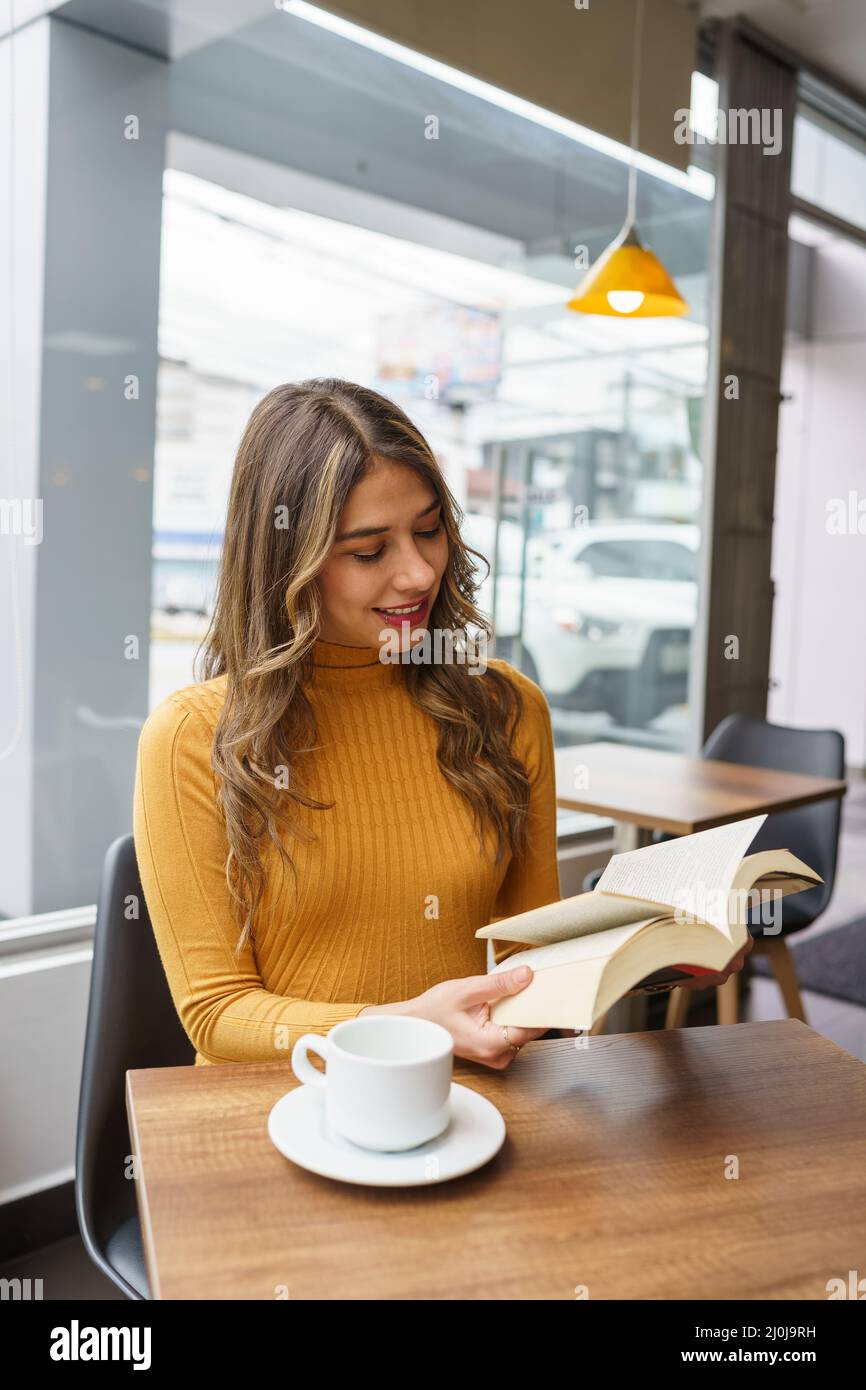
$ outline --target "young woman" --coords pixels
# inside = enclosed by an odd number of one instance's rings
[[[135,846],[146,901],[174,1002],[200,1064],[285,1059],[297,1038],[363,1013],[403,1013],[432,1019],[450,1030],[457,1055],[504,1070],[524,1043],[547,1032],[491,1023],[489,1002],[527,987],[532,971],[486,974],[486,943],[473,934],[486,923],[559,899],[552,731],[547,703],[539,687],[509,664],[460,648],[459,637],[491,630],[473,601],[479,573],[458,531],[459,509],[425,440],[395,404],[374,392],[341,380],[318,379],[276,387],[254,409],[241,440],[233,473],[216,603],[205,643],[200,681],[169,696],[150,714],[140,736],[134,803]],[[525,948],[493,942],[496,963]],[[721,981],[725,976],[696,978],[694,988]]]

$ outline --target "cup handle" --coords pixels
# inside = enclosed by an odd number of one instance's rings
[[[302,1083],[324,1088],[327,1084],[326,1076],[313,1067],[307,1055],[309,1049],[315,1052],[327,1063],[327,1040],[316,1034],[307,1034],[298,1039],[292,1050],[291,1065],[296,1076]]]

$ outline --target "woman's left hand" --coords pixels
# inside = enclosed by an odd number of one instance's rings
[[[753,939],[750,934],[746,944],[742,949],[733,959],[723,972],[710,974],[702,974],[682,982],[678,982],[678,987],[685,990],[693,990],[719,986],[725,983],[731,975],[739,971],[742,967],[746,958],[753,946]],[[676,966],[672,968],[684,969],[684,966]]]

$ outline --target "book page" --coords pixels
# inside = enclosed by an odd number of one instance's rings
[[[734,891],[739,893],[742,903],[743,919],[753,926],[759,922],[767,935],[779,934],[782,926],[782,900],[787,896],[814,888],[824,881],[808,865],[785,849],[758,852],[748,856],[742,861],[734,880]]]
[[[824,880],[806,864],[786,849],[762,851],[745,857],[735,878],[735,887],[752,887],[770,890],[779,889],[785,895],[821,884]]]
[[[530,966],[533,970],[550,969],[561,965],[598,959],[609,959],[629,940],[650,925],[646,920],[610,929],[603,934],[576,937],[521,952],[518,958],[513,956],[493,967],[489,973],[500,973],[515,968],[516,964]]]
[[[630,897],[600,896],[592,891],[576,895],[491,923],[476,931],[475,937],[524,943],[534,946],[541,946],[581,936],[598,934],[609,929],[667,914],[666,908]]]
[[[594,891],[632,896],[669,904],[678,915],[699,918],[711,924],[732,940],[729,922],[729,894],[740,864],[767,815],[760,815],[723,826],[647,847],[614,855],[599,880]]]

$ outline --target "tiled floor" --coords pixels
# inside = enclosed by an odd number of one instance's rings
[[[0,1267],[0,1277],[42,1278],[44,1299],[72,1301],[124,1300],[124,1295],[94,1267],[78,1237],[70,1238]],[[852,782],[844,807],[839,863],[833,899],[820,921],[801,935],[802,940],[863,914],[866,909],[866,780]],[[866,1009],[804,990],[803,998],[809,1025],[861,1060],[866,1061]],[[753,975],[741,1001],[743,1022],[785,1017],[778,989],[772,981]],[[714,1023],[714,1004],[711,999],[700,1007],[695,999],[688,1020],[690,1027]]]

